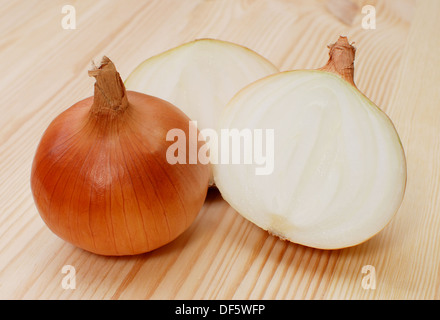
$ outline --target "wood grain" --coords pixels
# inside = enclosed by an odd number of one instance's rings
[[[0,67],[2,72],[0,91],[0,299],[345,299],[440,299],[440,160],[440,40],[438,36],[440,4],[439,0],[350,0],[344,1],[308,0],[238,0],[138,1],[131,0],[71,1],[77,16],[77,30],[64,30],[61,26],[63,0],[12,1],[0,0]],[[334,42],[339,35],[346,35],[356,43],[357,53],[355,80],[359,88],[386,112],[394,122],[401,136],[408,160],[408,186],[403,204],[392,223],[377,236],[360,246],[338,251],[322,251],[280,241],[242,218],[212,189],[194,225],[175,241],[149,254],[118,258],[96,256],[76,248],[53,235],[43,223],[35,208],[29,186],[30,167],[38,141],[50,121],[63,110],[93,93],[93,80],[86,75],[91,61],[105,54],[114,60],[123,79],[144,59],[180,44],[197,38],[212,37],[239,43],[263,54],[282,70],[322,67],[327,59],[326,45]],[[367,4],[374,5],[377,13],[377,29],[363,30],[361,8]],[[362,268],[369,265],[376,269],[376,290],[367,290],[362,285]],[[76,288],[68,291],[61,286],[65,264],[76,268]]]

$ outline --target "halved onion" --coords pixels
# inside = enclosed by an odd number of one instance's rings
[[[129,76],[125,82],[127,89],[149,94],[166,100],[175,105],[183,111],[193,120],[197,122],[200,129],[216,129],[218,119],[222,110],[228,102],[240,89],[254,81],[279,71],[272,63],[254,51],[234,43],[212,39],[199,39],[172,49],[144,61]]]
[[[263,164],[254,162],[250,164],[229,164],[222,162],[214,166],[214,180],[224,199],[243,216],[260,227],[279,237],[299,244],[322,249],[337,249],[357,245],[371,238],[388,224],[398,209],[403,198],[406,182],[406,164],[404,152],[399,137],[391,120],[373,103],[355,87],[353,80],[354,49],[344,37],[331,47],[329,64],[320,70],[305,70],[284,72],[264,78],[244,88],[230,101],[220,119],[219,127],[225,130],[247,130],[252,132],[273,130],[274,140],[265,140],[266,160],[273,158],[273,170],[264,175],[256,174]],[[242,160],[247,147],[242,145]]]

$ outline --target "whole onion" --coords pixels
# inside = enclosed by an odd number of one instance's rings
[[[167,132],[177,128],[188,134],[190,119],[174,105],[155,97],[132,91],[127,91],[114,65],[108,58],[104,57],[100,66],[88,73],[96,79],[94,96],[80,101],[56,117],[44,133],[35,155],[31,176],[31,186],[37,208],[46,225],[61,238],[83,249],[102,255],[132,255],[150,251],[168,243],[185,231],[192,223],[203,205],[206,196],[210,174],[210,166],[201,163],[169,164],[166,157],[167,148],[172,143],[166,140]],[[204,141],[196,141],[197,146],[191,146],[199,149],[204,145]]]

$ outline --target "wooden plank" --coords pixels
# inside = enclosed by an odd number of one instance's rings
[[[175,299],[419,299],[440,297],[439,263],[439,184],[440,114],[439,110],[440,60],[439,23],[436,15],[440,10],[438,0],[335,1],[313,0],[272,1],[200,0],[177,1],[169,0],[142,1],[122,0],[81,1],[74,3],[77,14],[77,30],[64,30],[61,26],[63,1],[42,0],[37,2],[19,1],[0,1],[0,64],[2,75],[0,86],[0,299]],[[396,124],[408,157],[408,188],[402,207],[390,225],[376,237],[357,247],[335,251],[316,250],[278,240],[242,218],[213,190],[209,194],[205,205],[192,227],[175,241],[151,253],[139,256],[118,258],[96,256],[74,247],[53,235],[38,216],[29,187],[30,166],[39,138],[51,120],[60,112],[79,100],[92,94],[93,81],[87,75],[91,60],[106,54],[112,58],[124,79],[143,59],[195,38],[210,37],[236,42],[259,52],[283,70],[321,67],[327,59],[326,45],[335,41],[340,34],[348,35],[358,48],[355,79],[359,88],[385,111]],[[377,11],[377,30],[362,29],[362,6],[372,4]],[[76,290],[67,290],[62,287],[62,267],[70,264],[76,268]],[[366,290],[362,285],[364,265],[376,269],[376,290]]]

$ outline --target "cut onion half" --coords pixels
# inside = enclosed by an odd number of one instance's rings
[[[219,128],[228,129],[248,130],[252,132],[274,130],[273,155],[266,154],[266,160],[273,156],[273,171],[265,175],[255,174],[262,163],[242,164],[217,163],[214,167],[214,180],[224,199],[244,217],[274,235],[292,242],[319,249],[338,249],[354,246],[364,242],[378,233],[391,221],[403,199],[406,183],[406,163],[404,151],[396,129],[388,116],[356,88],[353,81],[354,49],[345,37],[341,37],[336,44],[330,46],[330,59],[326,67],[316,70],[303,70],[283,72],[254,82],[242,90],[229,102],[220,119]],[[266,143],[266,153],[271,150]]]

